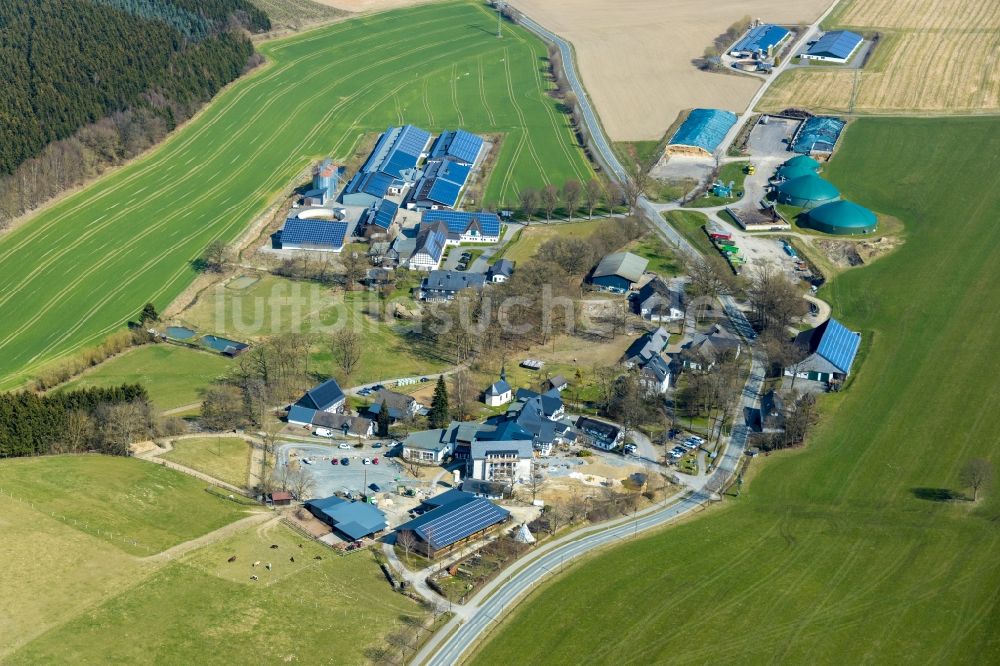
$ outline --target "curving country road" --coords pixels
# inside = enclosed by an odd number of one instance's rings
[[[611,544],[633,538],[642,532],[659,527],[704,505],[734,474],[747,445],[749,430],[740,424],[734,428],[714,473],[704,478],[700,487],[671,503],[649,508],[635,515],[579,533],[572,533],[537,550],[523,559],[518,570],[505,578],[498,578],[486,586],[463,607],[457,609],[455,617],[439,630],[414,657],[411,663],[432,666],[449,666],[459,663],[464,656],[490,628],[490,624],[500,619],[523,595],[536,587],[546,576],[560,572],[566,564],[581,556]],[[764,364],[756,354],[752,359],[751,370],[741,397],[741,407],[757,407],[764,378]]]

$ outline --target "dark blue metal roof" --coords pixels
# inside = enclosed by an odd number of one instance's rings
[[[740,40],[732,47],[731,51],[737,51],[741,52],[746,51],[753,52],[762,51],[766,53],[770,48],[777,45],[790,34],[788,30],[780,26],[769,24],[765,24],[752,29]]]
[[[822,334],[816,353],[838,368],[846,375],[849,371],[860,345],[861,334],[849,330],[833,318],[824,323],[825,329]]]
[[[392,225],[398,210],[398,205],[391,201],[384,199],[380,202],[372,223],[381,228],[387,229]]]
[[[849,31],[832,31],[825,34],[808,49],[807,55],[837,58],[846,60],[863,40],[862,35]]]
[[[299,406],[322,411],[345,399],[345,396],[335,379],[329,379],[306,392],[295,404]]]
[[[387,527],[387,522],[384,514],[373,505],[363,502],[352,502],[333,496],[323,499],[311,500],[305,503],[314,513],[322,515],[329,524],[353,539],[360,539],[383,530]]]
[[[449,233],[464,234],[474,222],[478,222],[483,236],[499,236],[501,225],[500,219],[496,214],[487,212],[477,212],[433,210],[423,212],[422,223],[443,222],[447,225]]]
[[[287,244],[310,245],[320,247],[339,248],[343,246],[348,227],[347,222],[291,218],[286,221],[281,233],[281,241],[283,245]]]
[[[437,507],[413,520],[401,525],[397,530],[412,530],[435,550],[446,547],[489,527],[506,520],[510,515],[508,511],[486,500],[461,491],[449,490],[439,498],[431,498],[426,504]]]

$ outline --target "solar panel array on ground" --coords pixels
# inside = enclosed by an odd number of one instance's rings
[[[450,233],[461,234],[465,232],[474,221],[478,220],[483,236],[499,236],[501,225],[499,217],[495,213],[436,210],[423,212],[422,223],[444,222],[448,227]]]
[[[372,223],[381,228],[387,229],[392,225],[398,210],[398,205],[391,201],[383,199],[379,205],[378,209],[372,221]]]
[[[281,245],[303,245],[338,248],[343,246],[348,226],[346,222],[289,218],[286,222],[281,234]]]
[[[848,373],[860,345],[860,334],[849,330],[834,319],[830,319],[819,344],[816,353],[846,373]]]

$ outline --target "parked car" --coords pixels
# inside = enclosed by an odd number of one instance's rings
[[[345,457],[340,460],[340,464],[344,466],[349,466],[350,462],[348,458],[346,457]]]
[[[379,442],[377,442],[371,445],[373,449],[378,449],[382,448],[383,445]]]
[[[352,448],[351,447],[351,445],[347,442],[341,442],[338,446],[339,449],[344,449],[344,450]]]
[[[371,462],[372,462],[373,465],[378,465],[379,463],[379,459],[378,457],[374,457]]]
[[[626,444],[623,448],[623,453],[627,455],[633,455],[637,453],[637,446],[634,444]]]
[[[692,435],[692,436],[687,439],[689,439],[695,442],[700,445],[704,444],[706,440],[703,438],[698,436]]]
[[[421,377],[420,380],[420,382],[428,382],[429,380],[429,378],[427,377]]]
[[[320,437],[331,438],[334,436],[334,432],[327,428],[322,427],[318,427],[314,430],[313,434]]]
[[[339,464],[339,460],[335,457],[331,459],[331,464],[333,465],[337,465]]]
[[[314,462],[309,458],[305,458],[301,461],[305,464],[311,465]]]
[[[371,464],[371,459],[366,457],[366,458],[363,459],[363,465],[367,465]]]

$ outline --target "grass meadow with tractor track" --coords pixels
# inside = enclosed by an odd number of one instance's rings
[[[124,325],[149,300],[162,310],[194,279],[191,263],[213,239],[232,240],[313,162],[326,155],[347,159],[363,139],[398,123],[413,123],[434,131],[458,127],[503,138],[484,196],[487,202],[514,205],[519,188],[591,178],[593,171],[572,136],[567,118],[548,94],[544,45],[519,27],[505,25],[503,39],[496,38],[496,18],[482,4],[468,0],[365,16],[260,46],[269,63],[226,89],[198,117],[147,156],[50,207],[0,239],[0,267],[5,287],[0,295],[0,389],[18,386],[47,363],[97,342]]]
[[[1000,294],[995,287],[1000,259],[1000,233],[995,214],[1000,205],[1000,120],[968,119],[865,119],[852,124],[826,173],[850,199],[899,218],[907,225],[906,244],[872,265],[838,276],[820,293],[832,303],[835,316],[864,334],[862,353],[846,392],[821,399],[825,419],[805,449],[754,461],[755,480],[711,515],[615,548],[578,565],[527,600],[490,636],[475,663],[600,663],[614,660],[649,663],[996,663],[1000,658],[996,628],[1000,623],[1000,487],[977,503],[932,501],[959,488],[959,471],[967,460],[981,456],[1000,466],[1000,377],[991,369],[1000,352]]]

